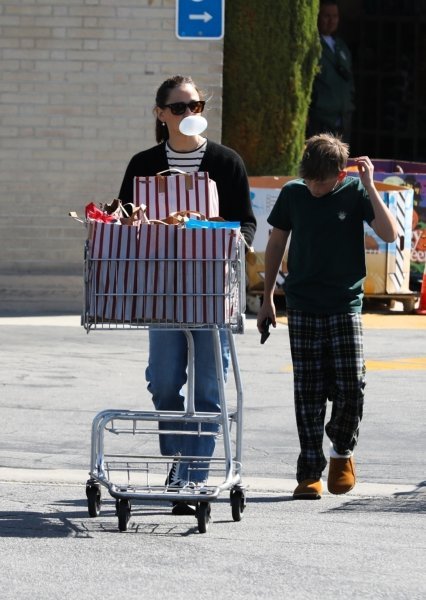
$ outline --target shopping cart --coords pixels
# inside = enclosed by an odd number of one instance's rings
[[[85,485],[89,517],[98,517],[101,509],[101,488],[105,487],[115,501],[119,531],[127,531],[133,503],[183,503],[194,507],[200,534],[207,531],[211,517],[211,505],[224,491],[229,491],[233,521],[240,521],[246,504],[246,495],[241,476],[243,393],[233,333],[243,333],[245,304],[245,252],[240,240],[233,258],[208,259],[94,258],[86,242],[84,271],[85,295],[82,323],[88,333],[93,330],[107,331],[163,329],[185,333],[188,349],[188,373],[185,411],[138,411],[115,409],[103,410],[93,418],[91,437],[90,477]],[[203,413],[195,411],[194,384],[194,344],[192,331],[208,329],[212,334],[221,413]],[[158,453],[159,435],[213,435],[217,437],[214,457],[200,456],[163,456]],[[173,465],[178,467],[181,460],[189,465],[188,472],[207,468],[209,472],[208,484],[201,486],[188,484],[180,488],[172,487],[168,475]],[[221,350],[220,335],[226,335],[229,343],[232,372],[234,377],[233,398],[235,406],[231,411],[226,400]],[[210,280],[219,279],[223,282],[216,291],[200,291],[199,282],[203,275]],[[139,273],[139,285],[123,285],[122,273],[133,273],[133,282]],[[157,281],[155,293],[148,286],[140,288],[141,273],[147,282]],[[190,425],[185,433],[167,426],[177,422]],[[213,424],[220,432],[206,431],[203,424]],[[183,286],[176,283],[193,278],[192,284]],[[162,291],[158,279],[169,282]]]

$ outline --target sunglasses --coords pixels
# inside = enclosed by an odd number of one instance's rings
[[[186,111],[187,107],[192,113],[196,114],[201,113],[204,109],[205,105],[205,101],[200,100],[196,101],[194,100],[187,103],[181,102],[177,102],[169,104],[164,105],[164,108],[170,108],[173,115],[183,115]]]

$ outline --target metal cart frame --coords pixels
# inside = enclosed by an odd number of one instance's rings
[[[118,285],[111,286],[112,292],[97,289],[98,283],[95,274],[108,263],[115,263],[111,271],[118,273],[117,261],[147,262],[158,261],[167,272],[167,266],[176,269],[180,261],[173,259],[94,259],[89,256],[89,246],[86,242],[84,269],[85,293],[82,323],[86,330],[135,330],[164,329],[184,332],[187,341],[188,353],[186,411],[136,411],[116,409],[103,410],[93,418],[91,434],[90,476],[86,484],[88,510],[90,517],[98,517],[101,509],[101,487],[105,487],[116,502],[119,531],[126,531],[131,514],[131,501],[183,503],[194,506],[200,534],[207,531],[211,518],[211,505],[224,491],[229,491],[233,521],[240,521],[246,505],[246,495],[242,480],[243,391],[233,333],[244,333],[245,277],[244,250],[241,241],[238,245],[236,259],[191,259],[194,264],[209,265],[212,269],[218,262],[226,275],[225,287],[217,296],[228,307],[221,322],[187,323],[158,319],[145,319],[143,314],[133,315],[131,319],[125,318],[123,310],[122,318],[105,319],[99,315],[98,304],[104,305],[109,296],[126,295],[126,291],[117,291]],[[157,437],[166,434],[219,436],[216,432],[200,430],[203,423],[216,423],[221,431],[223,457],[142,455],[106,454],[105,435],[151,435]],[[194,385],[195,370],[194,365],[195,352],[192,330],[208,329],[212,334],[220,408],[220,413],[197,412],[195,408]],[[190,464],[189,470],[203,462],[211,472],[224,473],[223,482],[201,486],[189,485],[179,488],[169,485],[167,474],[176,459]],[[236,390],[236,410],[228,411],[222,362],[220,335],[221,330],[225,331],[229,343],[231,364]],[[196,424],[196,429],[190,431],[159,429],[159,423],[177,422]],[[145,289],[130,294],[142,300],[150,295]],[[174,301],[182,300],[182,292],[174,290],[172,296]],[[124,482],[112,481],[118,473],[128,479]],[[185,302],[192,301],[185,293]],[[132,481],[133,476],[139,479],[137,483]]]

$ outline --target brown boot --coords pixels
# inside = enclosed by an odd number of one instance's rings
[[[336,495],[344,494],[352,490],[355,485],[356,479],[354,457],[350,456],[351,457],[334,458],[330,457],[329,462],[328,482],[327,483],[329,492]]]
[[[293,493],[293,499],[312,500],[316,500],[321,498],[322,490],[322,484],[321,480],[311,479],[306,479],[299,483]]]

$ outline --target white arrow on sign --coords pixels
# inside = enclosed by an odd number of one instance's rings
[[[212,15],[211,15],[205,11],[203,14],[190,14],[189,17],[190,20],[200,20],[204,21],[205,24],[213,18]]]

